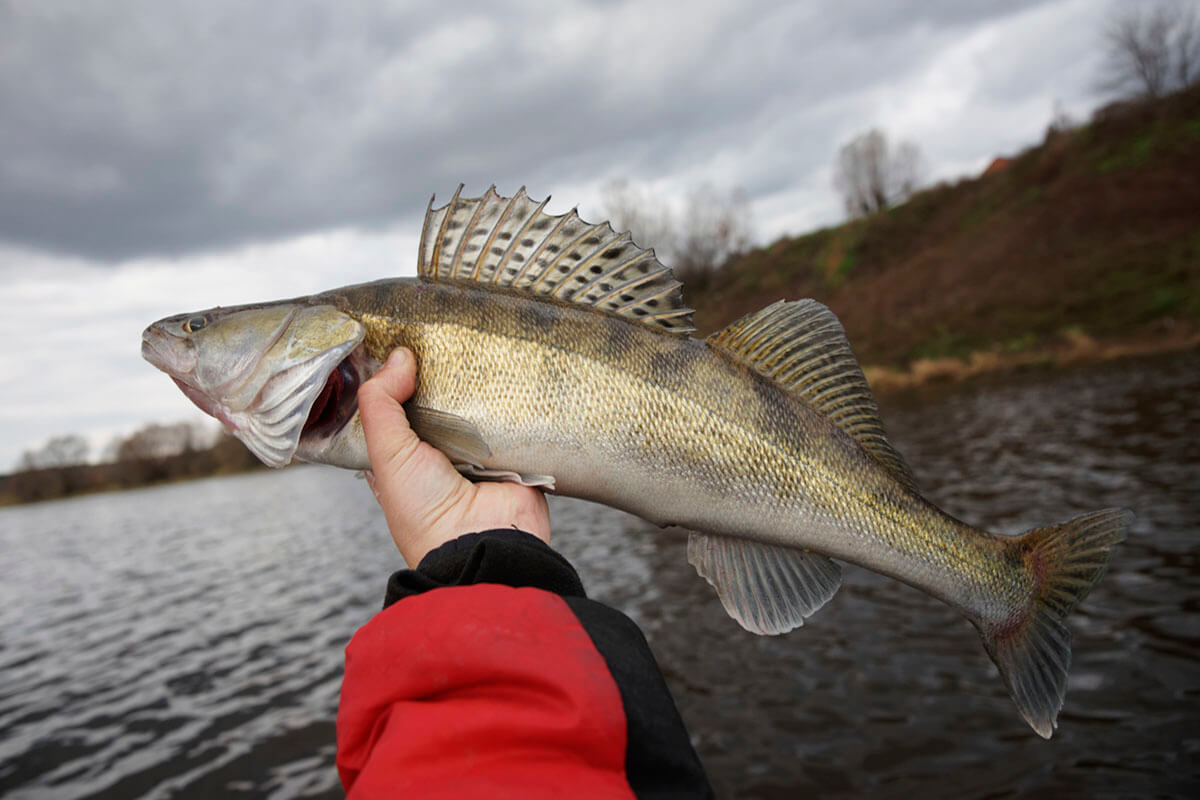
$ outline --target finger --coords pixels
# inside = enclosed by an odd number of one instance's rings
[[[402,405],[413,395],[416,384],[416,362],[412,352],[406,348],[399,348],[392,352],[382,368],[359,388],[358,395],[359,406],[370,460],[379,480],[384,480],[393,474],[404,471],[405,465],[421,448],[421,439],[412,431]],[[447,459],[441,458],[445,463],[437,468],[443,473],[457,473]]]
[[[420,445],[420,440],[411,429],[401,404],[412,396],[416,383],[416,364],[412,353],[405,347],[392,352],[382,368],[359,388],[358,400],[369,457],[374,471],[384,480],[388,473],[401,469]]]
[[[381,455],[408,444],[408,438],[416,438],[409,427],[401,405],[412,396],[416,383],[416,364],[412,353],[405,347],[392,352],[381,369],[358,389],[358,400],[360,412],[363,419],[368,449],[373,463],[376,457],[372,447]]]
[[[358,394],[359,405],[373,476],[373,490],[388,518],[389,528],[406,558],[422,537],[428,535],[429,518],[448,507],[469,485],[441,452],[422,442],[410,428],[401,403],[412,396],[416,383],[416,362],[410,350],[400,349],[393,353],[378,373],[360,387]]]

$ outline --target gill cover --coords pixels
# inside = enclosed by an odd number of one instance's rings
[[[292,460],[311,409],[331,373],[363,339],[366,332],[360,323],[331,306],[294,307],[289,322],[274,343],[264,354],[252,376],[237,394],[236,399],[243,409],[230,415],[235,424],[234,434],[268,466],[280,468]]]

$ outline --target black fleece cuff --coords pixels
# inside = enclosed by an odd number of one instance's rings
[[[499,529],[467,534],[444,544],[427,554],[416,568],[396,572],[389,578],[384,603],[385,608],[404,597],[447,586],[462,586],[480,583],[494,583],[517,587],[535,587],[566,597],[586,597],[580,578],[569,562],[537,537],[515,529]]]

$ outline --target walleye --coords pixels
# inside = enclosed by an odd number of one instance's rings
[[[295,459],[357,469],[369,468],[355,392],[397,346],[411,347],[419,363],[419,385],[405,409],[416,433],[447,454],[464,474],[477,479],[513,480],[621,508],[656,523],[689,528],[688,561],[713,585],[726,611],[746,629],[759,634],[781,634],[798,626],[832,597],[841,582],[837,559],[857,564],[917,587],[957,608],[977,628],[1023,718],[1043,737],[1051,736],[1064,697],[1070,660],[1070,632],[1064,620],[1104,573],[1112,546],[1125,537],[1132,514],[1110,508],[1010,538],[975,529],[923,499],[905,462],[884,434],[877,407],[836,316],[816,301],[777,302],[700,341],[692,337],[692,315],[669,268],[607,224],[587,224],[574,212],[554,217],[525,195],[462,198],[460,188],[446,206],[427,211],[418,252],[418,277],[363,283],[303,298],[182,314],[153,323],[143,334],[143,357],[168,374],[201,409],[219,419],[266,464],[280,468]]]

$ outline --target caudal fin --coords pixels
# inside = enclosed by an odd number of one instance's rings
[[[1067,616],[1088,594],[1105,571],[1113,545],[1125,539],[1133,514],[1127,509],[1105,509],[1080,516],[1062,524],[1031,530],[1013,540],[1012,546],[1027,567],[1038,579],[1024,614],[998,623],[977,623],[987,651],[998,667],[1021,714],[1041,737],[1050,738],[1056,725],[1056,717],[1063,704],[1071,656],[1071,634],[1065,622]]]

